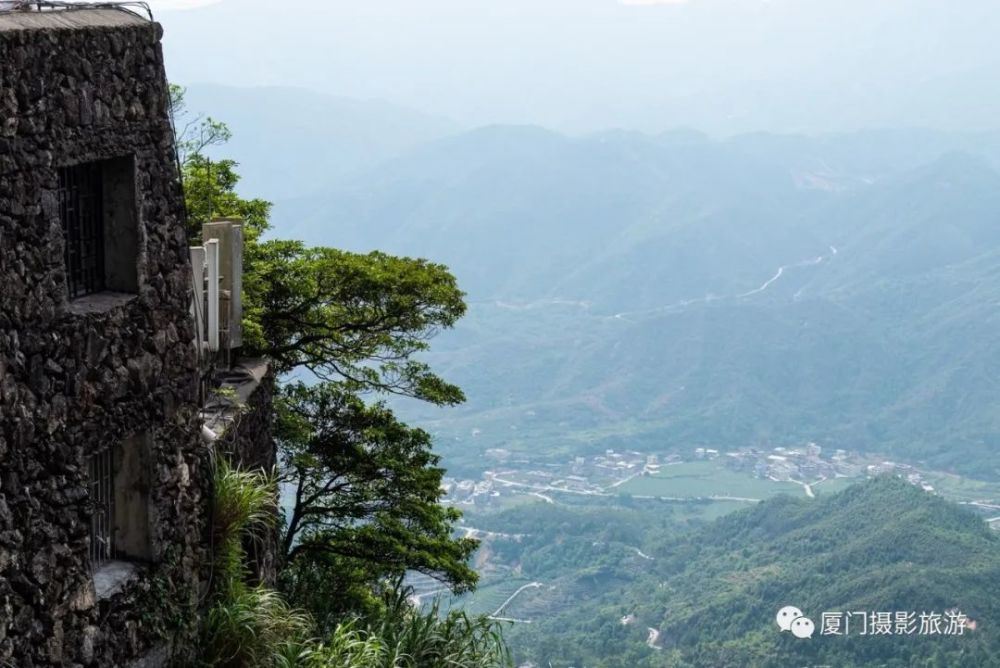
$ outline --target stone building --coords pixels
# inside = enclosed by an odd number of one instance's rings
[[[158,25],[129,12],[111,8],[44,12],[0,12],[0,666],[158,666],[170,648],[183,653],[204,601],[211,559],[208,524],[211,483],[210,453],[203,437],[191,303],[191,270]]]

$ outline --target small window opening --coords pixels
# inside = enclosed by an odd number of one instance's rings
[[[105,290],[105,282],[103,187],[102,171],[99,163],[89,163],[62,169],[59,174],[60,212],[65,242],[64,257],[70,299]]]
[[[138,434],[113,447],[104,450],[90,457],[88,464],[91,508],[90,555],[92,567],[96,572],[111,561],[152,561],[152,549],[149,517],[150,443],[146,434]]]
[[[106,291],[129,293],[138,293],[138,233],[134,158],[124,157],[69,166],[59,169],[59,209],[64,239],[64,260],[66,272],[68,295],[71,300]]]

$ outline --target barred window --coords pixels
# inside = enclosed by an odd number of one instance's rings
[[[91,508],[90,551],[91,565],[95,569],[115,556],[113,540],[114,536],[113,526],[114,516],[114,486],[113,455],[111,447],[90,457],[88,463]]]
[[[90,537],[90,556],[92,568],[96,571],[109,561],[116,560],[151,561],[153,552],[151,542],[149,500],[151,474],[150,467],[150,439],[146,433],[140,433],[91,456],[88,461],[89,487],[91,516]]]
[[[59,212],[64,238],[64,259],[68,298],[72,300],[104,291],[138,293],[139,229],[135,182],[135,161],[131,156],[62,167],[58,172],[58,190]]]
[[[61,169],[59,173],[59,194],[60,214],[64,236],[64,258],[70,299],[105,290],[104,225],[103,202],[103,175],[100,163],[86,163]]]

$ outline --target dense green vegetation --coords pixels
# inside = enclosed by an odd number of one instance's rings
[[[279,594],[263,586],[248,584],[249,572],[244,545],[246,541],[263,541],[278,518],[274,482],[263,472],[241,471],[220,458],[215,467],[212,527],[216,561],[213,565],[213,602],[205,622],[202,660],[207,668],[268,668],[272,666],[292,665],[291,660],[309,641],[312,626],[306,615],[291,608]]]
[[[407,602],[406,591],[397,580],[384,594],[379,612],[342,619],[321,640],[317,638],[317,621],[308,613],[292,608],[281,594],[262,585],[249,585],[244,542],[265,540],[277,516],[274,482],[264,473],[237,470],[220,459],[215,472],[214,538],[218,547],[212,605],[207,616],[200,659],[205,668],[413,668],[437,667],[492,668],[509,664],[509,657],[499,624],[482,617],[471,617],[457,610],[442,615],[436,606],[420,613]]]
[[[602,569],[598,539],[640,541],[653,560],[633,559],[630,577],[606,588],[591,587],[591,599],[575,599],[572,606],[539,615],[532,625],[517,626],[512,634],[519,658],[556,666],[733,666],[846,665],[857,666],[988,666],[1000,662],[1000,636],[989,622],[1000,614],[1000,539],[978,516],[894,478],[882,478],[855,485],[842,493],[811,500],[781,496],[744,511],[731,514],[693,532],[667,526],[659,532],[647,523],[640,536],[615,528],[624,518],[611,515],[607,526],[575,522],[577,540],[552,544],[560,566],[537,568],[524,558],[524,574],[570,572],[570,566],[592,558],[596,573]],[[773,617],[785,605],[796,605],[820,625],[821,611],[943,611],[957,608],[977,622],[977,629],[960,637],[930,636],[837,637],[816,635],[804,641],[779,632]],[[658,649],[647,647],[648,627],[659,630]],[[618,555],[608,570],[620,575],[627,560]],[[577,546],[587,546],[591,554],[580,560]],[[627,615],[635,615],[627,625],[620,622]]]
[[[411,569],[438,578],[457,593],[473,588],[478,576],[466,563],[478,542],[453,535],[460,513],[441,504],[443,472],[428,433],[400,422],[384,404],[365,400],[365,395],[401,395],[437,405],[453,405],[465,400],[462,392],[415,358],[439,330],[451,327],[465,312],[464,296],[445,266],[377,252],[359,254],[266,237],[270,203],[238,196],[236,162],[210,160],[201,151],[230,139],[227,125],[197,116],[185,123],[184,90],[171,89],[190,235],[196,239],[201,224],[216,217],[235,216],[244,220],[244,354],[268,358],[279,381],[275,431],[279,453],[276,473],[234,471],[223,461],[217,472],[215,531],[220,548],[215,601],[205,628],[209,665],[242,667],[359,665],[376,667],[495,666],[508,663],[499,624],[486,618],[471,618],[456,610],[441,617],[436,609],[422,615],[409,605],[401,577]],[[280,525],[278,565],[280,592],[247,584],[242,541],[262,538],[261,525],[267,518]],[[279,488],[291,490],[292,505],[284,519],[278,507]],[[292,383],[287,380],[297,371],[308,371],[316,383]],[[308,634],[332,638],[329,644],[318,645]]]
[[[287,385],[278,404],[278,428],[283,478],[294,501],[287,515],[281,543],[284,590],[296,601],[307,606],[326,628],[334,626],[339,615],[353,612],[352,606],[367,607],[355,591],[377,591],[381,583],[413,570],[448,582],[457,593],[475,585],[478,576],[466,563],[478,544],[475,540],[453,538],[453,526],[462,516],[457,510],[439,504],[442,474],[428,434],[400,423],[383,404],[367,405],[337,385],[326,383],[310,387],[303,384]]]
[[[268,240],[269,203],[237,197],[234,162],[186,159],[192,222],[208,211],[245,217],[254,232],[248,252],[249,339],[285,371],[307,370],[325,383],[287,386],[280,401],[284,480],[300,491],[283,539],[287,560],[281,590],[330,641],[301,655],[316,658],[328,647],[348,666],[392,656],[406,625],[460,631],[471,657],[503,661],[497,626],[478,614],[521,620],[507,631],[517,660],[558,668],[861,666],[918,667],[1000,665],[1000,638],[988,623],[998,615],[998,540],[976,516],[896,479],[879,479],[848,488],[840,478],[815,485],[816,499],[805,499],[801,489],[693,464],[631,481],[612,498],[571,498],[466,513],[467,524],[493,533],[473,555],[475,542],[459,538],[459,513],[439,505],[443,462],[457,476],[479,477],[490,446],[531,454],[532,464],[615,448],[687,453],[695,446],[766,448],[815,441],[824,447],[868,451],[918,464],[938,490],[968,501],[995,498],[1000,468],[992,447],[1000,422],[994,395],[1000,360],[993,342],[997,325],[1000,188],[996,146],[979,147],[962,137],[882,134],[820,139],[756,136],[715,142],[692,132],[649,137],[618,132],[573,139],[532,128],[500,127],[437,141],[316,196],[278,204],[279,232],[307,239],[305,243]],[[818,621],[822,610],[913,611],[959,609],[980,624],[962,637],[789,637],[773,624],[776,609],[791,603]],[[396,578],[414,570],[440,578],[457,595],[416,613],[405,601]],[[760,504],[650,500],[635,497],[769,496],[789,492]],[[471,401],[444,416],[437,407],[461,402],[464,393],[443,378],[458,381]],[[388,405],[371,401],[370,391],[405,397]],[[453,268],[422,262],[404,256],[435,257]],[[354,252],[307,246],[333,242]]]

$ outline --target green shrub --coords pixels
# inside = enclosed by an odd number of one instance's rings
[[[207,616],[201,650],[203,665],[215,668],[498,668],[511,665],[499,622],[455,611],[443,616],[436,602],[428,612],[417,611],[408,601],[409,590],[396,580],[375,612],[365,618],[340,621],[325,641],[315,639],[316,626],[311,616],[292,607],[279,593],[262,586],[249,586],[244,541],[258,539],[272,528],[277,516],[275,480],[263,472],[241,471],[220,460],[216,466],[213,529],[217,550],[215,576],[215,600]]]
[[[215,582],[215,600],[206,618],[202,655],[205,665],[222,668],[267,668],[298,665],[288,659],[304,652],[314,626],[309,616],[291,608],[279,594],[264,586],[249,586],[244,540],[262,540],[264,534],[272,528],[278,517],[276,485],[272,477],[261,471],[253,472],[239,470],[220,458],[216,463],[214,486],[213,540],[216,547]]]

